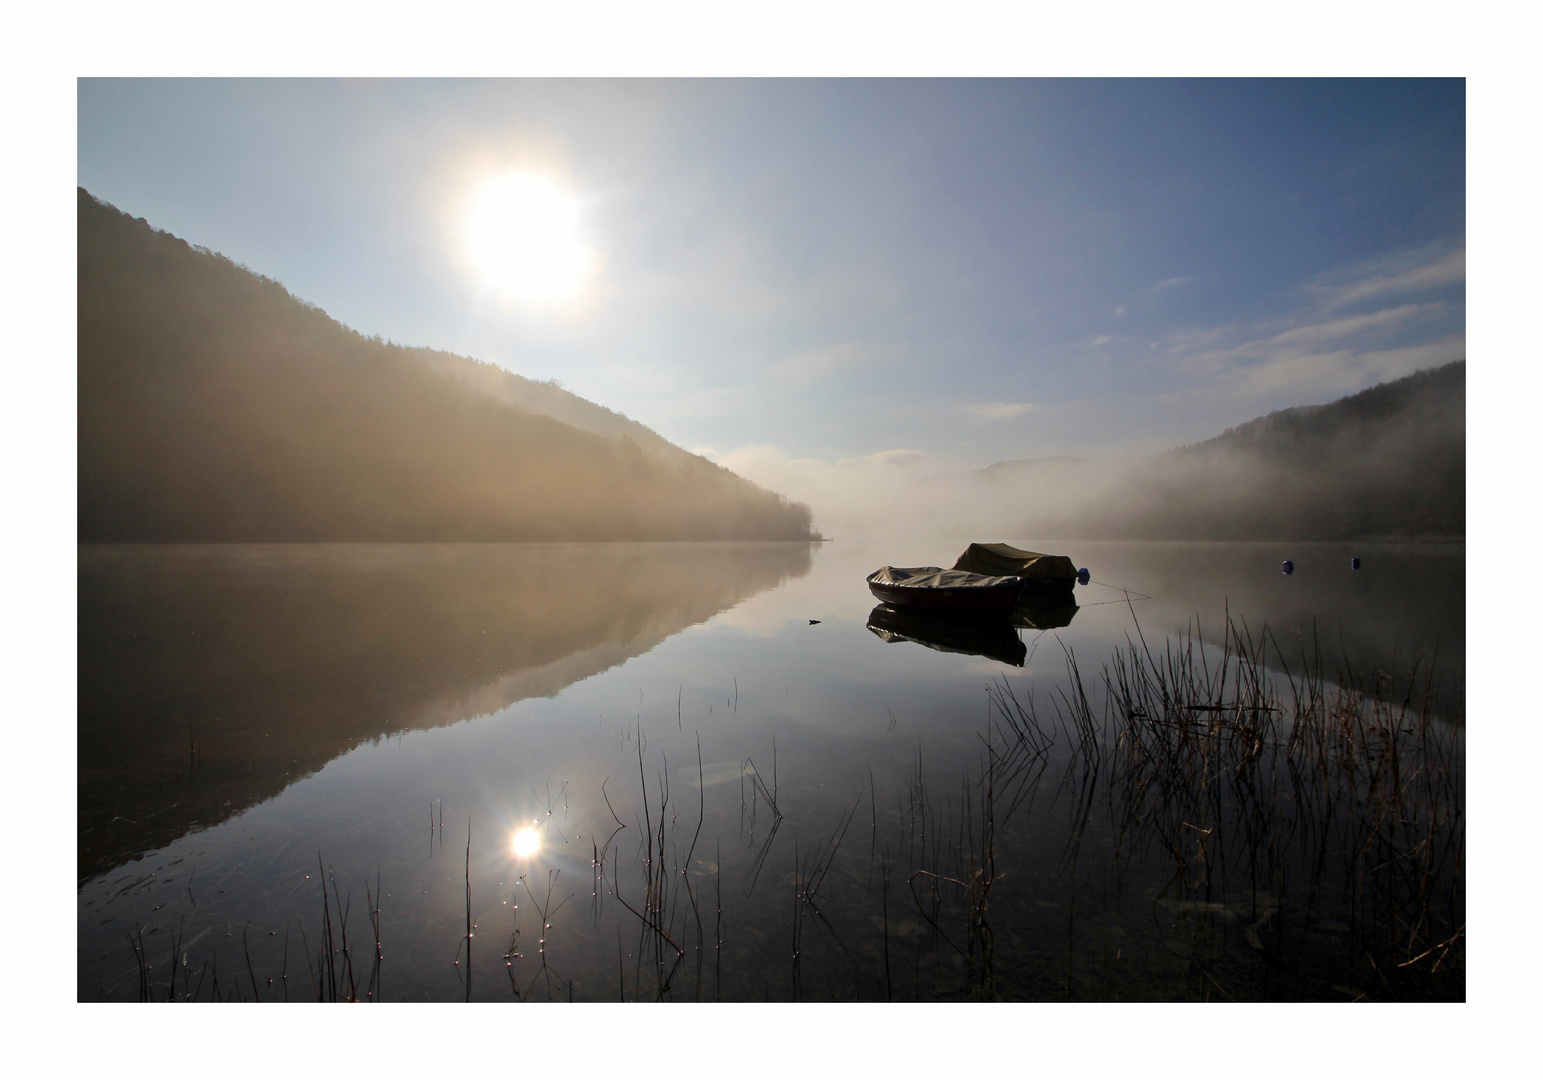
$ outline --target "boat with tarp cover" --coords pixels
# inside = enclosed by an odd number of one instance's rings
[[[867,577],[871,592],[888,605],[947,616],[1009,618],[1025,597],[1034,596],[1039,607],[1050,599],[1058,609],[1069,604],[1073,614],[1077,607],[1070,597],[1079,572],[1068,557],[1024,550],[1004,543],[972,543],[949,570],[935,566],[913,567],[884,566]],[[1071,615],[1059,613],[1044,621],[1056,625],[1066,625]]]
[[[1016,607],[1022,587],[1021,579],[1014,576],[991,576],[933,566],[908,568],[885,566],[867,576],[871,592],[886,604],[945,616],[962,617],[991,617],[1006,620]]]
[[[1068,557],[1023,550],[1004,543],[972,543],[956,561],[952,569],[988,576],[1016,576],[1022,581],[1024,589],[1037,592],[1071,591],[1078,578],[1077,568]]]

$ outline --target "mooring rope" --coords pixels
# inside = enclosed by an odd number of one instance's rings
[[[1132,591],[1125,587],[1097,581],[1090,579],[1089,584],[1094,584],[1113,589],[1118,589],[1123,593],[1122,599],[1096,602],[1084,604],[1078,604],[1079,608],[1084,607],[1099,606],[1107,604],[1122,604],[1131,601],[1152,599],[1152,596]]]

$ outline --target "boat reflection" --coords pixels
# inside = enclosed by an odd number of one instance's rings
[[[976,621],[941,618],[880,603],[871,611],[867,624],[868,629],[885,642],[909,641],[939,651],[983,656],[1013,666],[1023,666],[1027,650],[1012,624],[1000,619]]]
[[[1012,625],[1022,628],[1041,631],[1069,626],[1079,609],[1072,591],[1059,591],[1041,592],[1026,591],[1022,593],[1011,617]]]
[[[811,548],[797,543],[664,543],[656,544],[365,544],[81,546],[78,553],[78,872],[82,880],[265,801],[364,741],[496,712],[521,699],[546,696],[648,651],[667,638],[811,568]]]

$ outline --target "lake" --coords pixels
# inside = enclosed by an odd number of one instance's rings
[[[878,608],[863,578],[880,565],[950,565],[962,544],[960,543],[84,546],[79,549],[78,990],[79,999],[577,1000],[1252,999],[1463,998],[1465,557],[1462,545],[1021,543],[1067,554],[1093,578],[1066,600],[1022,609],[1016,628],[937,626]]]

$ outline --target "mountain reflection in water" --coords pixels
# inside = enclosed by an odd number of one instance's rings
[[[525,698],[546,696],[649,650],[670,636],[811,569],[811,546],[798,543],[651,544],[195,545],[82,546],[79,550],[78,874],[83,879],[262,802],[363,741],[492,713]]]

